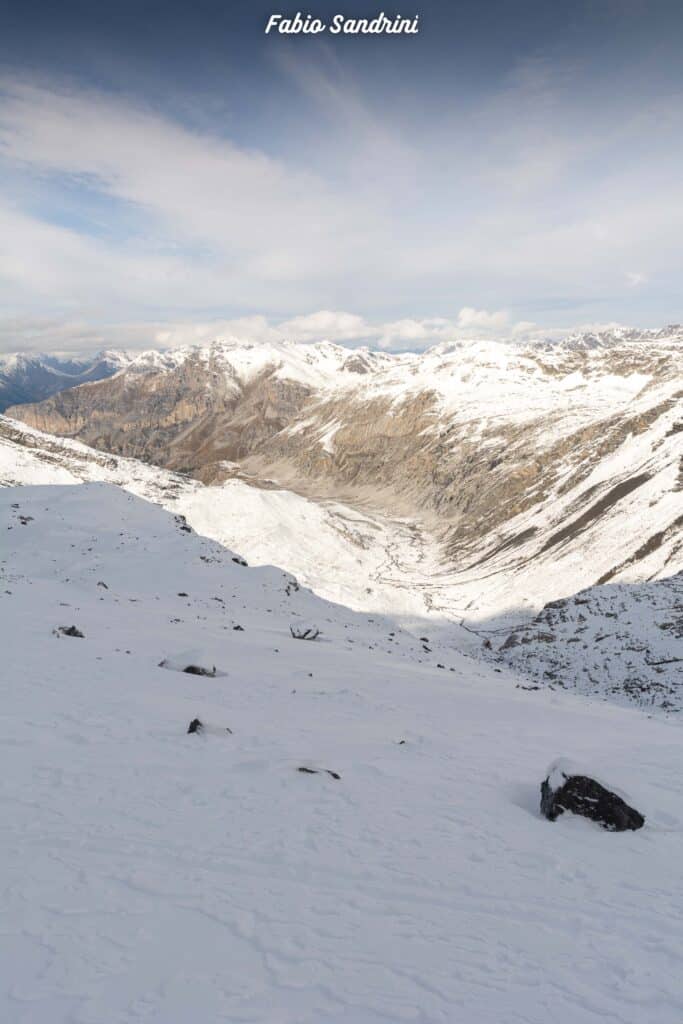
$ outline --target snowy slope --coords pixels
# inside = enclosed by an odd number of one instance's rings
[[[539,609],[547,600],[568,596],[591,585],[614,580],[629,582],[665,578],[683,569],[683,437],[680,405],[673,405],[645,432],[628,434],[619,446],[603,455],[594,467],[575,483],[576,466],[569,460],[541,505],[533,506],[508,520],[493,538],[487,538],[477,557],[448,575],[448,583],[464,596],[463,616],[474,621],[495,616],[509,621]]]
[[[447,672],[417,662],[422,652],[410,636],[299,591],[279,570],[246,568],[215,544],[183,529],[183,521],[110,485],[7,488],[0,492],[3,659],[0,885],[5,913],[0,934],[0,1018],[16,1024],[180,1024],[251,1020],[264,1024],[522,1023],[680,1024],[683,1002],[678,975],[683,909],[680,790],[683,754],[678,724],[566,694],[518,690],[515,675],[452,653]],[[569,814],[552,824],[538,816],[539,785],[548,763],[561,754],[585,763],[626,793],[648,820],[640,833],[610,834]],[[161,658],[184,661],[183,651],[227,674],[209,679],[159,668]],[[306,619],[321,624],[325,636],[312,644],[291,639],[289,624]],[[195,715],[214,727],[206,736],[185,735]],[[84,639],[53,635],[53,628],[74,624]],[[298,772],[299,767],[332,769],[342,778]]]
[[[240,551],[252,562],[281,565],[325,597],[360,609],[431,616],[484,629],[533,617],[548,601],[572,595],[598,581],[666,578],[683,568],[683,495],[680,462],[683,457],[683,432],[677,429],[679,410],[674,408],[663,414],[648,433],[629,436],[615,451],[605,455],[593,471],[572,486],[571,466],[559,479],[556,490],[544,504],[520,513],[480,544],[472,558],[452,564],[434,533],[418,520],[386,514],[367,502],[357,505],[331,500],[314,500],[248,477],[233,478],[217,486],[203,487],[198,481],[129,459],[104,455],[82,444],[44,434],[15,421],[0,416],[0,484],[65,483],[81,480],[106,480],[183,512],[198,531]]]
[[[0,416],[0,486],[109,482],[185,516],[196,530],[244,554],[252,565],[275,564],[295,574],[300,581],[320,595],[359,610],[423,617],[430,614],[429,593],[405,581],[395,565],[398,557],[407,563],[423,560],[428,549],[435,565],[439,549],[418,533],[412,524],[368,510],[359,510],[339,502],[315,502],[286,490],[257,487],[237,478],[215,487],[206,487],[191,478],[134,460],[106,455],[77,442],[52,437]],[[434,616],[443,620],[441,611]]]
[[[540,683],[626,703],[630,702],[648,709],[683,710],[683,572],[668,579],[629,585],[615,584],[592,588],[570,598],[551,602],[531,622],[520,625],[501,642],[500,635],[489,638],[492,657],[532,676]]]
[[[231,380],[239,387],[245,387],[265,370],[272,370],[277,378],[317,387],[335,387],[357,383],[359,374],[374,373],[391,366],[405,357],[396,357],[366,349],[352,350],[326,341],[315,344],[302,344],[285,340],[271,343],[251,342],[236,337],[216,341],[208,345],[187,345],[164,351],[154,349],[127,355],[127,369],[132,375],[153,372],[172,372],[195,359]]]
[[[417,636],[429,632],[429,649],[421,652],[425,660],[443,664],[444,652],[456,648],[487,657],[498,657],[527,674],[533,682],[663,710],[683,710],[683,685],[680,677],[681,637],[660,627],[672,618],[677,621],[678,584],[660,569],[660,579],[649,584],[603,585],[587,592],[590,601],[555,596],[579,589],[587,571],[601,570],[597,554],[590,565],[577,549],[550,546],[544,558],[536,559],[504,550],[491,561],[494,568],[500,558],[501,571],[494,575],[489,567],[468,572],[443,572],[438,545],[411,523],[330,501],[313,501],[287,491],[254,486],[238,478],[214,487],[131,460],[106,456],[75,442],[52,438],[0,417],[0,485],[107,481],[180,514],[200,533],[238,550],[252,564],[280,565],[320,595],[358,610],[402,616],[403,625]],[[658,512],[653,487],[659,487],[662,507],[674,516],[676,493],[664,479],[642,489],[640,516],[653,527]],[[593,527],[595,548],[610,563],[610,541],[623,527],[623,518],[604,515]],[[680,532],[673,531],[658,547],[658,555],[671,548],[670,565],[681,564]],[[513,612],[490,614],[507,592],[513,597]],[[569,521],[560,502],[555,519],[559,530]],[[532,613],[550,598],[551,605],[534,618]],[[623,575],[635,575],[634,566],[625,565]]]
[[[88,441],[92,446],[182,471],[218,487],[235,479],[278,486],[293,531],[276,560],[312,583],[347,576],[339,543],[325,544],[330,560],[314,541],[327,530],[340,505],[355,517],[379,524],[385,559],[360,559],[371,593],[355,571],[336,596],[359,607],[379,607],[384,597],[410,593],[409,604],[476,627],[535,615],[548,602],[606,581],[633,582],[667,577],[683,568],[683,423],[681,377],[682,327],[648,331],[617,330],[544,343],[472,341],[443,344],[420,354],[392,355],[331,345],[255,344],[236,339],[134,356],[124,371],[104,383],[69,390],[46,402],[14,408],[12,415],[37,428]],[[253,523],[218,511],[232,506],[228,492],[216,490],[194,502],[193,512],[218,539],[238,546],[253,545],[253,557],[274,559]],[[252,495],[265,514],[275,501]],[[316,502],[303,505],[293,495]]]

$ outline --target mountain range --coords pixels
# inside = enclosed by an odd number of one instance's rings
[[[469,622],[538,611],[546,602],[597,584],[658,579],[680,570],[683,526],[683,426],[681,366],[683,327],[648,331],[623,330],[571,336],[560,342],[512,343],[466,342],[441,345],[418,355],[352,350],[327,343],[259,345],[237,341],[117,356],[121,368],[107,379],[62,391],[41,402],[8,407],[7,415],[49,434],[80,440],[102,451],[146,461],[216,488],[238,479],[260,489],[279,489],[325,507],[339,502],[359,515],[390,522],[403,537],[388,556],[385,575],[395,575],[421,595],[426,608]]]
[[[429,620],[432,639],[424,660],[443,661],[439,648],[457,648],[522,670],[534,685],[562,687],[663,709],[679,707],[683,501],[683,421],[679,364],[683,333],[679,327],[658,331],[573,336],[562,342],[530,345],[468,344],[441,346],[421,355],[397,356],[324,344],[264,346],[233,342],[161,353],[113,354],[114,376],[61,392],[43,402],[11,408],[0,421],[0,478],[6,485],[108,480],[182,514],[195,529],[241,552],[253,564],[277,564],[322,596],[357,610],[399,616],[408,625]]]
[[[87,356],[79,357],[31,353],[0,354],[0,413],[12,405],[40,401],[66,389],[107,378],[122,369],[127,360],[121,352],[103,352],[91,357]]]

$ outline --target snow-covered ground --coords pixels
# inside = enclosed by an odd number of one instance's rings
[[[438,540],[419,523],[387,515],[371,507],[356,508],[338,501],[315,501],[281,488],[263,488],[240,478],[209,488],[192,479],[130,459],[106,455],[80,443],[48,435],[5,417],[0,417],[0,485],[108,481],[186,515],[196,530],[242,552],[251,563],[280,565],[320,595],[359,610],[417,616],[489,629],[493,623],[513,625],[533,616],[550,600],[575,594],[620,563],[617,580],[662,579],[682,569],[681,524],[683,497],[678,478],[683,433],[673,431],[677,409],[662,415],[649,434],[629,437],[577,487],[560,482],[563,493],[548,504],[511,518],[501,535],[488,540],[495,549],[469,565],[451,564]],[[624,539],[629,538],[628,550],[637,551],[652,534],[660,538],[649,554],[640,553],[635,565],[623,558]],[[608,505],[572,535],[571,523],[600,501]],[[610,506],[610,495],[637,476],[646,481]]]
[[[277,565],[293,573],[321,596],[359,610],[445,619],[441,608],[432,613],[429,588],[430,571],[438,572],[439,545],[409,522],[331,501],[315,502],[283,489],[264,489],[237,478],[215,487],[205,487],[196,480],[130,459],[104,454],[75,441],[49,436],[0,415],[0,486],[110,482],[186,516],[195,530],[243,553],[251,563]]]
[[[614,584],[591,588],[570,598],[552,602],[535,618],[507,635],[491,634],[490,656],[532,676],[538,682],[552,687],[569,689],[618,702],[633,703],[649,710],[659,709],[679,712],[683,710],[683,572],[653,583]]]
[[[625,443],[636,450],[633,456],[642,472],[652,471],[652,478],[630,497],[632,523],[648,522],[650,533],[660,523],[664,539],[652,555],[641,558],[638,565],[660,579],[647,583],[593,587],[574,609],[574,595],[563,605],[532,615],[547,601],[580,589],[587,572],[595,574],[614,562],[614,553],[625,519],[607,509],[587,530],[586,547],[552,546],[542,558],[532,558],[523,542],[512,553],[504,548],[481,568],[443,568],[443,552],[433,538],[414,523],[331,501],[314,501],[281,489],[259,487],[239,478],[208,488],[192,479],[129,459],[107,456],[77,442],[51,437],[0,416],[0,485],[60,484],[99,481],[113,483],[187,517],[196,531],[241,552],[252,565],[279,565],[323,597],[357,610],[400,616],[419,631],[427,618],[433,644],[484,655],[483,642],[490,639],[491,652],[540,683],[666,710],[683,709],[681,674],[683,640],[676,626],[681,614],[680,585],[666,575],[665,565],[681,566],[680,528],[664,533],[683,500],[674,480],[675,464],[669,457],[660,471],[649,464],[647,447],[638,436]],[[548,536],[566,526],[575,496],[572,490],[558,502],[552,523],[538,526]],[[539,516],[533,513],[517,517],[509,529],[522,534]],[[666,419],[657,429],[666,444],[671,442]],[[498,650],[513,634],[520,642]],[[623,573],[628,579],[636,570],[626,565]]]
[[[182,520],[109,484],[6,488],[0,492],[3,658],[0,889],[4,912],[0,929],[0,1019],[22,1024],[177,1024],[249,1021],[265,1024],[548,1024],[679,1024],[683,1017],[680,977],[683,931],[683,869],[681,865],[683,748],[678,723],[562,693],[524,691],[513,673],[443,648],[428,655],[415,632],[323,602],[277,569],[244,567],[219,545],[185,530]],[[552,824],[538,816],[539,786],[549,762],[562,755],[574,758],[620,789],[648,819],[640,832],[613,834],[567,814]],[[178,666],[186,657],[219,671],[213,679],[158,667],[163,658]],[[293,640],[288,627],[306,621],[324,630],[316,643]],[[188,723],[197,716],[212,727],[205,735],[186,735]],[[298,772],[299,767],[330,769],[342,777]],[[52,634],[74,624],[84,638]]]

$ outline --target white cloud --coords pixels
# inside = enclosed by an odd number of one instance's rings
[[[234,338],[249,342],[260,344],[276,341],[280,338],[279,332],[269,325],[267,318],[261,314],[249,317],[196,323],[188,322],[175,323],[157,327],[148,333],[148,339],[145,347],[173,348],[190,345],[205,345],[217,339],[227,340]]]
[[[459,311],[457,323],[460,328],[481,328],[485,330],[491,329],[497,330],[507,325],[509,318],[507,313],[503,311],[491,312],[484,310],[478,310],[471,307],[464,307]]]
[[[263,315],[198,322],[189,321],[163,322],[146,321],[105,324],[95,324],[79,320],[20,317],[0,319],[0,352],[34,351],[84,355],[107,349],[169,349],[186,346],[206,345],[216,341],[246,342],[253,344],[275,344],[286,341],[308,344],[325,341],[355,346],[361,343],[369,347],[393,352],[420,351],[438,344],[461,341],[509,341],[518,343],[560,339],[574,333],[594,333],[628,326],[616,321],[575,323],[560,327],[544,327],[532,321],[521,321],[496,327],[463,327],[458,324],[459,319],[431,318],[372,323],[355,314],[322,310],[284,321],[272,320]]]
[[[374,330],[363,317],[354,314],[336,311],[323,310],[309,315],[295,317],[280,324],[278,328],[284,335],[302,341],[319,340],[323,339],[335,342],[346,342],[369,338],[374,334]]]
[[[628,286],[634,288],[639,286],[647,281],[647,276],[640,272],[627,272],[626,276],[627,280]]]
[[[83,321],[64,319],[50,319],[26,316],[0,319],[0,352],[23,352],[60,353],[74,355],[90,355],[106,349],[128,349],[137,350],[142,348],[161,347],[156,326],[148,323],[96,324]]]
[[[573,308],[577,318],[620,317],[652,297],[643,271],[624,272],[624,266],[645,266],[669,306],[657,311],[656,320],[677,319],[683,224],[679,169],[683,151],[683,101],[673,94],[648,107],[622,106],[611,92],[595,103],[575,89],[577,70],[541,61],[524,64],[500,90],[413,113],[401,103],[379,106],[330,55],[312,49],[294,62],[283,57],[288,86],[306,95],[305,113],[274,156],[217,134],[195,131],[174,118],[125,99],[55,83],[0,80],[0,173],[5,199],[0,208],[0,304],[12,314],[106,321],[122,315],[132,322],[206,323],[257,311],[308,339],[325,332],[332,340],[363,341],[370,309],[386,322],[376,341],[387,349],[414,346],[468,332],[488,335],[515,330],[506,308],[528,321],[549,310],[555,323]],[[72,201],[79,188],[87,198],[81,215],[69,221],[60,190],[67,184]],[[461,309],[454,321],[410,318],[413,309]],[[302,309],[335,310],[358,309],[346,323],[331,311],[327,322],[298,315]]]

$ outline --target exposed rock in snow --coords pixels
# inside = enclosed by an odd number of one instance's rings
[[[674,576],[649,583],[611,584],[591,588],[572,597],[551,602],[530,622],[520,624],[498,645],[494,633],[491,648],[483,653],[507,664],[548,686],[635,704],[645,708],[678,711],[683,709],[683,572]]]
[[[74,625],[69,626],[60,626],[52,632],[57,636],[64,636],[78,638],[85,638],[85,634]]]
[[[195,734],[199,735],[206,734],[210,734],[223,736],[226,734],[232,734],[232,730],[228,727],[217,728],[217,727],[205,724],[200,719],[196,718],[191,721],[186,734]]]
[[[336,780],[340,780],[341,778],[340,774],[329,769],[323,769],[313,768],[309,766],[301,766],[297,769],[300,773],[309,774],[317,774],[324,773]]]
[[[211,654],[197,650],[189,650],[172,656],[164,657],[159,663],[159,667],[173,671],[213,678],[226,676],[227,672],[217,668]]]
[[[609,831],[634,831],[642,828],[645,822],[644,816],[627,804],[623,798],[587,774],[577,766],[563,758],[552,763],[541,786],[541,811],[551,822],[567,811],[591,819]]]

